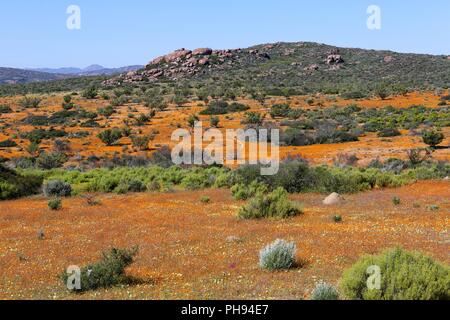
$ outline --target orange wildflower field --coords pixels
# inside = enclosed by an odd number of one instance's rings
[[[364,254],[371,254],[397,246],[422,252],[444,263],[449,263],[450,181],[418,181],[396,189],[381,189],[344,196],[345,200],[336,206],[327,206],[322,203],[325,195],[311,193],[290,195],[290,199],[303,205],[303,214],[286,220],[239,220],[236,213],[245,202],[233,200],[228,189],[211,189],[199,191],[173,191],[165,193],[95,194],[100,203],[95,206],[88,205],[85,194],[64,199],[62,210],[52,211],[47,206],[48,199],[38,196],[0,202],[0,299],[308,299],[316,283],[322,280],[337,286],[344,269],[348,268]],[[185,127],[187,117],[202,110],[205,104],[192,102],[179,109],[171,104],[166,111],[160,112],[146,125],[139,128],[141,134],[158,132],[148,151],[138,151],[132,148],[130,138],[124,136],[117,145],[105,147],[96,135],[106,128],[119,127],[130,113],[138,114],[147,110],[143,105],[133,104],[117,107],[111,118],[98,120],[102,128],[82,128],[91,134],[85,138],[71,140],[69,164],[77,154],[86,157],[93,155],[107,157],[115,154],[148,155],[162,145],[174,146],[169,137],[176,128]],[[329,164],[340,154],[355,154],[359,159],[358,165],[364,165],[375,159],[406,158],[406,149],[426,147],[421,138],[405,132],[399,137],[380,138],[374,133],[367,133],[356,142],[295,147],[281,147],[281,157],[300,155],[314,164]],[[127,273],[141,280],[135,284],[75,294],[69,292],[60,277],[68,266],[92,263],[99,260],[102,252],[113,247],[127,248],[138,245],[139,252],[133,265],[127,269]],[[414,104],[435,108],[440,98],[430,93],[411,93],[406,96],[394,97],[384,100],[328,100],[325,95],[314,97],[321,105],[308,106],[304,97],[292,97],[288,102],[295,108],[317,108],[356,103],[366,109],[390,105],[400,109]],[[2,122],[10,124],[0,135],[0,140],[11,139],[18,143],[17,147],[0,149],[0,156],[8,158],[28,155],[25,148],[29,141],[19,137],[20,133],[34,129],[20,122],[31,112],[18,106],[19,97],[0,98],[0,104],[9,104],[15,112],[1,115]],[[272,272],[262,271],[258,266],[259,250],[276,239],[286,239],[297,244],[296,268],[286,271]],[[47,115],[61,109],[62,94],[45,97],[40,108],[32,111],[34,115]],[[264,106],[253,100],[237,99],[255,111],[266,114],[270,105],[287,102],[284,98],[270,98]],[[90,112],[106,106],[109,101],[100,99],[88,100],[77,97],[72,101]],[[220,117],[221,130],[240,127],[243,113]],[[435,160],[450,160],[450,148],[439,148],[432,154]],[[60,125],[53,128],[74,132],[81,128]],[[446,138],[441,145],[449,145],[450,132],[448,127],[442,129]],[[51,150],[53,141],[42,141],[41,150]],[[344,220],[337,224],[332,218],[338,214]],[[393,205],[393,196],[401,199],[401,205]],[[201,202],[201,197],[209,197],[210,203]],[[199,116],[205,123],[209,121],[209,116]]]
[[[0,203],[0,265],[2,272],[0,287],[0,298],[31,299],[297,299],[308,298],[316,281],[323,280],[336,285],[343,270],[353,264],[361,255],[375,253],[383,249],[398,246],[423,252],[445,263],[449,263],[450,185],[448,181],[423,182],[393,190],[380,190],[347,196],[342,204],[332,207],[322,205],[323,196],[316,194],[293,195],[291,199],[303,203],[304,215],[281,221],[244,221],[237,219],[236,214],[240,202],[232,200],[230,193],[222,190],[211,190],[165,194],[99,195],[102,205],[90,208],[81,196],[65,200],[63,209],[55,213],[47,209],[45,199],[38,197]],[[127,272],[143,280],[138,285],[94,291],[83,294],[70,294],[58,276],[70,265],[81,265],[98,260],[101,251],[112,247],[127,247],[138,245],[140,250],[135,263]],[[297,267],[289,271],[273,272],[261,271],[258,267],[258,252],[265,245],[278,238],[283,238],[297,243]],[[331,218],[335,213],[343,216],[343,223],[334,223]],[[391,199],[395,195],[402,199],[402,205],[394,206]],[[210,204],[200,203],[201,196],[210,196]],[[41,228],[45,234],[45,239],[38,239],[37,233]],[[429,209],[432,205],[440,207],[436,212]]]
[[[162,145],[174,146],[176,142],[171,141],[172,132],[178,128],[186,128],[187,119],[190,115],[198,113],[206,107],[203,102],[188,102],[181,107],[170,104],[166,111],[158,112],[148,125],[139,128],[141,134],[147,134],[156,133],[155,138],[151,143],[149,151],[141,152],[133,149],[130,137],[123,137],[115,146],[105,146],[96,135],[107,128],[122,127],[129,114],[136,116],[142,113],[147,113],[149,109],[138,103],[129,103],[115,108],[116,112],[107,119],[97,120],[101,128],[84,128],[53,125],[53,129],[62,129],[69,133],[73,133],[82,130],[90,133],[88,137],[81,139],[70,139],[72,155],[89,156],[104,156],[111,157],[116,154],[147,155]],[[315,164],[331,163],[336,156],[345,153],[355,154],[361,160],[361,164],[365,164],[375,159],[406,158],[406,150],[413,148],[421,148],[426,147],[420,136],[408,135],[408,131],[403,131],[400,137],[380,138],[374,133],[367,133],[360,138],[361,141],[335,144],[327,144],[298,147],[280,147],[280,157],[299,155]],[[319,95],[315,96],[315,105],[309,106],[306,102],[308,96],[295,96],[288,99],[276,97],[268,98],[263,106],[258,101],[241,98],[236,101],[250,106],[250,110],[263,114],[267,114],[271,106],[278,103],[287,103],[294,109],[313,110],[317,108],[325,108],[333,106],[344,106],[355,104],[364,108],[378,108],[389,106],[396,108],[404,108],[414,105],[422,105],[428,108],[436,108],[440,97],[430,92],[414,92],[403,96],[394,96],[386,99],[348,100],[333,96]],[[29,115],[48,115],[62,110],[61,105],[63,98],[63,94],[56,94],[49,96],[44,96],[40,108],[32,111],[18,107],[21,97],[12,97],[0,98],[0,104],[10,105],[14,113],[0,115],[2,120],[12,126],[0,133],[0,141],[12,138],[19,146],[15,148],[0,148],[0,156],[8,158],[28,155],[25,147],[29,144],[28,140],[20,139],[20,133],[31,131],[34,127],[30,125],[24,125],[21,121]],[[100,108],[110,105],[109,100],[97,99],[89,100],[79,97],[74,97],[72,102],[88,111],[95,112]],[[220,116],[220,130],[243,128],[241,123],[244,113]],[[433,157],[437,160],[450,160],[450,148],[444,148],[435,151]],[[447,126],[443,131],[445,138],[442,145],[450,145],[450,130]],[[51,150],[53,141],[43,141],[40,146],[41,150]],[[211,116],[198,116],[206,130]]]

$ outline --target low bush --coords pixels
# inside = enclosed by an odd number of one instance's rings
[[[274,218],[282,219],[292,217],[302,213],[302,212],[298,205],[291,202],[288,198],[288,194],[286,190],[282,188],[278,188],[268,195],[258,194],[253,198],[249,200],[248,204],[242,207],[238,212],[238,216],[243,219],[251,219]]]
[[[118,140],[122,138],[122,134],[120,130],[118,129],[110,129],[103,131],[96,136],[104,143],[108,146],[111,146],[115,144]]]
[[[444,136],[442,132],[434,130],[430,130],[432,131],[426,131],[422,134],[423,142],[428,145],[432,147],[435,147],[440,144],[444,140]]]
[[[0,164],[0,200],[14,199],[39,193],[42,185],[43,178],[39,175],[31,174],[24,173],[24,174],[19,173],[16,171],[6,168]]]
[[[108,118],[112,116],[116,111],[114,107],[110,105],[103,108],[99,108],[98,110],[98,114],[104,116],[106,118]]]
[[[292,110],[289,105],[285,104],[277,104],[272,106],[270,111],[270,115],[273,119],[278,118],[287,118]]]
[[[208,105],[206,109],[203,110],[199,113],[202,115],[223,115],[228,113],[228,108],[229,106],[227,102],[223,101],[219,100],[221,101],[213,101]]]
[[[262,125],[264,120],[264,116],[259,113],[255,112],[251,111],[253,112],[248,112],[246,113],[244,119],[240,122],[243,124],[252,125],[256,125],[260,126]]]
[[[259,256],[259,265],[261,269],[273,271],[276,270],[288,269],[294,266],[295,262],[296,246],[294,242],[290,243],[280,239],[277,239],[275,242],[267,246],[260,251]]]
[[[235,102],[232,102],[228,107],[228,113],[233,113],[246,111],[250,109],[250,107],[244,104],[239,103]]]
[[[239,183],[233,186],[231,189],[232,194],[234,199],[239,200],[246,200],[259,194],[264,194],[268,192],[268,186],[262,183],[260,183],[256,181],[253,181],[248,185],[241,183]]]
[[[392,201],[395,206],[397,206],[401,204],[401,199],[398,197],[393,197]]]
[[[75,292],[84,292],[101,288],[109,288],[114,286],[131,284],[134,280],[134,279],[126,275],[125,269],[133,263],[134,259],[138,252],[138,246],[130,249],[119,249],[113,248],[108,252],[104,252],[102,258],[99,262],[86,266],[81,269],[80,280],[80,288],[75,290]],[[64,272],[61,277],[66,286],[70,276],[65,272]]]
[[[94,99],[96,98],[98,94],[98,90],[96,86],[90,86],[83,90],[81,94],[82,96],[83,97],[87,99]]]
[[[323,282],[320,282],[316,284],[316,286],[312,292],[311,296],[311,300],[339,300],[339,293],[337,289],[333,286]]]
[[[214,128],[218,128],[220,121],[219,117],[215,116],[212,116],[210,119],[210,126]]]
[[[71,185],[67,183],[60,180],[52,180],[45,183],[44,182],[43,191],[45,196],[48,197],[68,197],[72,194],[72,189]]]
[[[400,136],[401,134],[399,130],[395,128],[385,128],[378,132],[378,137],[393,137]]]
[[[134,193],[144,192],[147,190],[147,186],[141,181],[139,180],[128,180],[124,179],[123,181],[122,179],[114,190],[114,192],[121,194],[125,194],[129,192]]]
[[[18,146],[16,142],[12,140],[8,140],[10,139],[3,141],[0,142],[0,148],[7,148],[14,147]]]
[[[369,300],[446,300],[450,299],[450,268],[436,262],[430,258],[419,253],[406,251],[400,248],[396,248],[384,252],[378,255],[366,256],[362,257],[358,262],[344,272],[340,285],[343,293],[348,299]],[[372,265],[380,268],[380,278],[379,289],[369,289],[368,281],[371,274],[367,272]]]
[[[40,169],[48,170],[62,167],[67,160],[67,156],[63,153],[59,152],[48,153],[46,152],[42,152],[36,159],[36,167]]]
[[[13,111],[10,107],[9,105],[0,105],[0,114],[12,113]]]
[[[24,108],[38,108],[42,100],[43,99],[41,99],[37,97],[25,97],[19,101],[20,106]]]
[[[35,129],[29,132],[24,132],[26,133],[21,134],[21,138],[26,139],[27,139],[31,142],[34,142],[39,143],[43,140],[49,139],[60,138],[64,137],[68,134],[63,130],[59,130],[51,128],[47,130],[43,129]]]
[[[56,199],[52,199],[48,201],[48,207],[52,210],[56,211],[61,209],[62,207],[62,203],[61,199],[57,198]]]

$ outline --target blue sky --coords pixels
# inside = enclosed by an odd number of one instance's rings
[[[247,47],[256,44],[281,41],[312,41],[341,46],[436,54],[450,54],[450,0],[343,0],[232,0],[220,1],[208,0],[49,0],[0,0],[0,66],[19,67],[83,67],[96,63],[111,67],[146,63],[152,58],[181,47],[192,48],[200,47],[229,48]],[[71,3],[81,7],[81,30],[68,30],[66,26],[66,9]],[[371,31],[366,26],[368,5],[377,4],[381,9],[381,30]]]

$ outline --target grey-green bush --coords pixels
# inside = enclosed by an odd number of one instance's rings
[[[53,180],[45,183],[43,187],[43,191],[45,196],[48,197],[67,197],[71,195],[72,189],[71,185],[68,183],[64,182],[60,180]]]
[[[420,253],[406,251],[400,248],[394,248],[386,251],[378,255],[369,255],[363,257],[351,267],[344,272],[340,285],[342,292],[347,298],[357,300],[448,300],[450,297],[450,269],[447,265],[443,265]],[[370,290],[367,283],[368,278],[372,275],[368,273],[369,266],[379,266],[381,273],[380,289],[374,289]]]
[[[312,292],[311,296],[311,300],[339,300],[339,294],[336,288],[333,286],[324,282],[320,282],[318,283],[317,283],[315,288]]]
[[[270,270],[275,270],[288,269],[292,267],[295,263],[296,246],[295,243],[286,242],[285,240],[277,239],[276,241],[261,250],[259,256],[259,265],[261,269]]]

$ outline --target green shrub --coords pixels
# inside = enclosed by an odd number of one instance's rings
[[[430,130],[432,131],[426,131],[422,134],[423,142],[428,145],[432,147],[435,147],[440,144],[444,140],[444,136],[443,133],[435,130]]]
[[[101,288],[109,288],[114,286],[130,284],[135,280],[125,274],[125,269],[133,263],[134,259],[138,252],[138,246],[130,249],[119,249],[113,248],[108,252],[104,252],[102,258],[99,262],[81,268],[80,281],[81,288],[75,291],[78,292],[84,292]],[[66,286],[69,278],[68,274],[64,272],[61,277]]]
[[[399,130],[395,128],[386,128],[378,132],[378,137],[393,137],[400,136],[401,134]]]
[[[150,135],[145,135],[143,136],[132,136],[131,138],[133,146],[137,148],[141,151],[143,151],[148,150],[150,141],[154,140],[154,136]]]
[[[19,101],[20,106],[21,106],[24,108],[38,108],[42,100],[43,99],[41,99],[37,97],[25,97]]]
[[[130,180],[122,179],[117,186],[113,191],[119,194],[125,194],[129,192],[134,193],[144,192],[147,191],[147,187],[142,181],[135,179]]]
[[[116,111],[113,106],[110,105],[103,108],[99,108],[98,110],[98,114],[104,116],[106,118],[108,118],[112,116]]]
[[[243,219],[281,218],[289,218],[302,213],[299,207],[288,199],[288,192],[282,188],[278,188],[268,195],[258,194],[253,198],[249,200],[248,204],[242,207],[238,212],[238,216]]]
[[[45,152],[42,152],[36,159],[36,167],[41,169],[48,170],[62,167],[65,162],[67,161],[67,157],[64,153],[58,152],[49,153]]]
[[[334,215],[332,218],[332,220],[336,223],[340,223],[344,220],[343,219],[341,215]]]
[[[229,106],[227,102],[219,100],[220,101],[213,101],[208,105],[206,109],[203,110],[199,113],[202,115],[223,115],[228,113],[228,108]]]
[[[333,286],[323,282],[320,282],[316,284],[316,286],[312,292],[311,296],[311,300],[339,300],[339,294],[336,288]]]
[[[97,137],[104,143],[108,146],[111,146],[115,144],[118,140],[122,138],[122,134],[120,130],[118,129],[108,129],[98,134]]]
[[[194,128],[196,123],[200,121],[199,117],[198,116],[193,114],[194,115],[190,115],[187,120],[188,125],[190,128]]]
[[[341,282],[342,293],[349,299],[368,300],[448,300],[450,297],[450,270],[448,266],[441,265],[430,258],[419,253],[411,252],[406,251],[400,248],[396,248],[384,252],[379,255],[367,256],[362,257],[358,262],[344,272]],[[381,274],[380,290],[376,289],[369,290],[367,281],[370,276],[367,269],[371,266],[376,266],[380,268]]]
[[[21,197],[35,194],[39,193],[42,185],[43,178],[40,176],[32,174],[21,174],[13,170],[8,169],[4,167],[0,163],[0,200],[14,199]]]
[[[17,145],[17,143],[15,141],[11,140],[7,139],[9,140],[1,141],[0,144],[0,148],[5,148],[16,147]]]
[[[234,185],[231,189],[232,194],[234,199],[239,200],[246,200],[257,195],[258,194],[264,194],[268,192],[268,187],[266,184],[260,183],[256,181],[252,181],[249,185],[241,183]]]
[[[286,104],[277,104],[272,106],[270,111],[270,115],[273,119],[278,118],[284,118],[288,117],[291,110],[290,106]]]
[[[210,126],[214,128],[218,128],[220,121],[219,117],[215,116],[212,116],[210,119]]]
[[[26,139],[27,139],[31,142],[34,142],[39,143],[43,140],[57,138],[61,138],[66,136],[68,134],[63,130],[59,130],[51,128],[49,130],[41,129],[35,129],[29,132],[24,132],[26,133],[21,134],[21,138]]]
[[[62,207],[62,203],[61,199],[57,198],[56,199],[52,199],[48,201],[48,207],[52,210],[56,211],[61,209]]]
[[[250,109],[250,107],[244,104],[233,102],[228,107],[228,113],[230,113],[241,112],[246,111]]]
[[[377,85],[374,91],[375,95],[384,100],[389,96],[389,92],[387,86],[384,84],[380,84],[378,85]]]
[[[399,205],[401,204],[401,199],[398,197],[393,197],[392,201],[394,205],[398,206]]]
[[[52,180],[46,182],[43,187],[43,191],[45,196],[48,197],[68,197],[72,194],[72,189],[71,185],[67,183],[60,180]]]
[[[82,96],[83,97],[87,99],[94,99],[96,98],[98,94],[98,90],[96,86],[90,86],[84,90],[83,91],[81,94]]]
[[[210,197],[206,196],[202,196],[200,199],[200,202],[204,203],[205,204],[211,203],[209,202],[211,201]]]
[[[12,113],[13,110],[11,109],[9,105],[0,105],[0,114]]]
[[[280,239],[277,239],[275,242],[267,246],[260,251],[259,256],[259,265],[261,269],[273,271],[274,270],[290,269],[295,263],[296,246],[294,242],[290,243]]]
[[[240,122],[243,124],[252,125],[256,125],[260,126],[262,125],[264,120],[264,116],[259,113],[255,112],[251,111],[253,112],[248,112],[246,113],[244,119]]]

